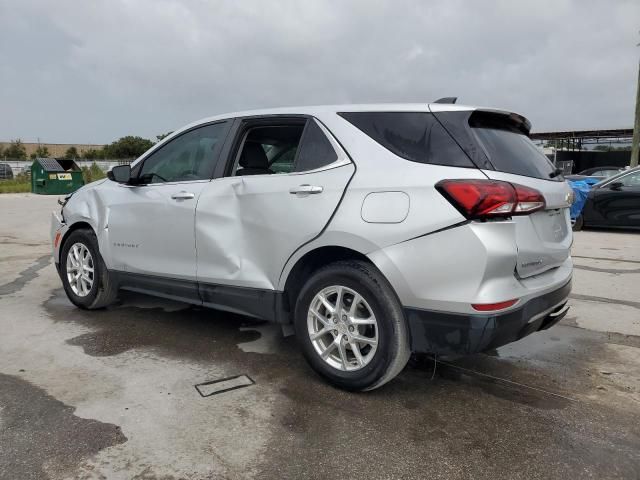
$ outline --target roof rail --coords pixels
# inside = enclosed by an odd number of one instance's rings
[[[441,104],[455,104],[457,100],[457,97],[444,97],[439,99],[432,103]]]

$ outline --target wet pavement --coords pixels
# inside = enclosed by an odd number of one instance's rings
[[[172,479],[239,478],[494,478],[640,478],[640,307],[636,293],[640,272],[640,237],[635,233],[579,232],[574,248],[576,268],[571,313],[557,326],[495,351],[458,359],[415,358],[397,379],[372,393],[352,394],[325,385],[306,365],[292,337],[283,338],[277,327],[243,317],[128,293],[109,309],[87,313],[68,303],[53,267],[42,258],[48,253],[48,212],[55,208],[55,198],[5,194],[0,197],[0,389],[0,479],[45,478]],[[194,385],[245,374],[256,384],[203,398]],[[11,213],[18,206],[30,222]]]

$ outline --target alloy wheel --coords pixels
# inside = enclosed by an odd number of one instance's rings
[[[84,297],[88,295],[92,288],[94,280],[94,262],[91,254],[87,247],[82,243],[74,243],[68,252],[66,265],[67,279],[70,287],[74,294],[80,297]]]
[[[356,291],[345,286],[335,285],[323,289],[315,295],[308,310],[307,323],[309,337],[316,352],[327,364],[336,369],[346,371],[353,371],[361,369],[371,362],[376,352],[378,341],[378,326],[376,318],[372,309],[365,299]]]

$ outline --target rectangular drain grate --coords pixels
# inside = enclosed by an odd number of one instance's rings
[[[202,383],[194,386],[202,397],[206,397],[217,394],[249,386],[255,383],[248,375],[237,375],[239,376],[229,377],[223,379]]]

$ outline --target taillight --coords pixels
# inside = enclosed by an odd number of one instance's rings
[[[545,201],[544,198],[540,192],[532,188],[517,184],[512,184],[516,191],[517,203],[515,209],[515,214],[525,214],[542,209],[545,205]]]
[[[524,186],[507,182],[494,180],[469,179],[467,180],[444,180],[437,183],[436,187],[467,219],[479,219],[491,217],[509,217],[515,215],[525,215],[545,207],[545,199],[540,192],[534,189]]]

